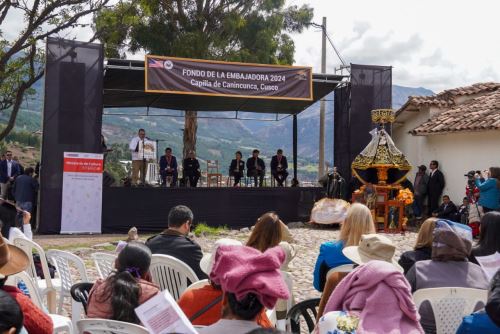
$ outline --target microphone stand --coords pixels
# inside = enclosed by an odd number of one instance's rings
[[[142,141],[142,162],[143,162],[141,170],[141,180],[142,186],[145,186],[145,173],[146,167],[145,150],[144,143],[145,145],[145,138],[143,138]]]

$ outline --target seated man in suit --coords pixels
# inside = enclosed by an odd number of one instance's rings
[[[200,262],[203,255],[200,247],[195,241],[191,240],[188,236],[194,217],[192,211],[187,206],[179,205],[174,207],[169,211],[168,220],[168,228],[161,233],[148,239],[145,244],[151,249],[152,254],[162,254],[172,256],[180,260],[189,266],[195,273],[200,280],[207,278],[207,275],[200,269]]]
[[[242,159],[242,155],[241,151],[237,151],[235,154],[235,159],[232,160],[231,163],[229,170],[229,175],[233,177],[234,177],[234,182],[233,186],[235,187],[239,185],[240,181],[243,176],[245,165],[244,161]]]
[[[265,173],[265,165],[263,160],[258,157],[260,152],[258,151],[260,150],[255,149],[252,153],[252,157],[248,159],[246,163],[247,169],[247,176],[249,177],[253,177],[254,179],[254,184],[256,188],[258,186],[261,187],[263,186],[263,181]],[[259,182],[257,185],[257,178],[259,178]]]
[[[457,208],[453,202],[450,199],[448,195],[444,195],[442,198],[442,203],[437,210],[433,212],[433,216],[436,217],[453,221],[455,221],[456,218]]]
[[[189,181],[189,187],[196,187],[199,179],[201,175],[200,169],[200,165],[198,161],[195,156],[195,152],[194,151],[190,151],[187,158],[183,160],[183,172],[184,180],[186,183],[186,187]]]
[[[175,188],[177,181],[178,173],[177,169],[178,167],[176,157],[172,155],[172,148],[165,148],[165,155],[160,158],[160,173],[162,181],[162,185],[165,186],[167,185],[167,177],[171,178],[170,186]]]
[[[286,157],[282,155],[284,154],[282,149],[278,149],[277,151],[277,155],[273,156],[271,162],[271,171],[272,175],[275,179],[277,182],[279,187],[283,187],[284,183],[285,182],[288,175],[289,175],[287,171],[288,166]]]

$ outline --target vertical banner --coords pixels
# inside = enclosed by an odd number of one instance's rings
[[[103,180],[103,154],[86,153],[64,152],[63,179],[63,183],[61,219],[61,233],[101,233],[102,194]]]

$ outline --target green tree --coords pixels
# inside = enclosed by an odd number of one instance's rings
[[[108,57],[124,57],[126,52],[134,52],[144,51],[151,54],[193,58],[273,64],[292,64],[294,60],[295,45],[288,33],[300,32],[311,23],[313,11],[307,4],[301,7],[293,6],[286,7],[284,0],[129,0],[120,2],[112,8],[101,11],[95,18],[95,28],[101,32],[101,39],[105,44],[105,52]],[[196,147],[197,115],[195,111],[185,111],[184,153]]]
[[[80,22],[80,19],[105,7],[110,0],[44,0],[22,1],[5,0],[0,2],[0,113],[9,113],[7,126],[0,131],[0,140],[4,139],[14,128],[16,119],[25,95],[35,94],[31,86],[43,76],[45,56],[43,43],[48,36],[56,36],[60,33],[66,32],[70,29],[89,25]],[[3,37],[4,21],[10,15],[18,15],[22,16],[17,25],[18,32],[12,40]],[[97,28],[96,33],[89,41],[94,41],[98,37]]]

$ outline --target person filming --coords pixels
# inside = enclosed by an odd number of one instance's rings
[[[498,211],[500,208],[500,167],[490,167],[489,171],[484,171],[482,175],[479,172],[474,175],[475,180],[475,184],[479,190],[480,194],[478,203],[483,209],[484,213],[492,211]],[[481,177],[483,177],[485,181],[481,181]]]

